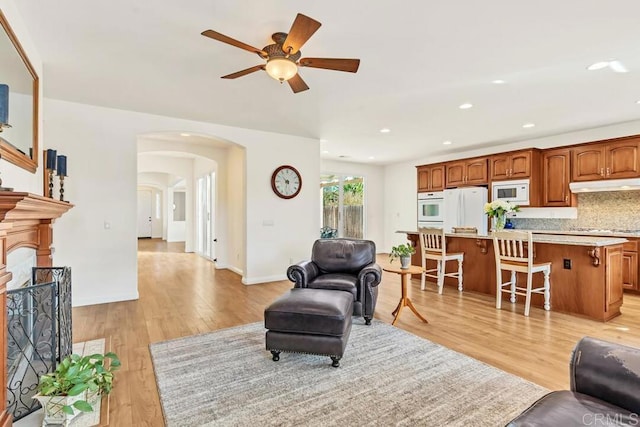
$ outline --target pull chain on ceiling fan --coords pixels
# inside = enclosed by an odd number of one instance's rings
[[[302,58],[300,49],[319,28],[321,23],[302,14],[297,14],[289,33],[276,32],[272,36],[274,43],[259,49],[212,30],[205,30],[201,34],[212,39],[255,53],[265,60],[265,64],[258,65],[230,74],[220,77],[226,79],[234,79],[263,69],[273,78],[282,82],[287,81],[294,93],[310,89],[298,73],[298,67],[309,67],[356,73],[359,68],[360,59],[318,58]]]

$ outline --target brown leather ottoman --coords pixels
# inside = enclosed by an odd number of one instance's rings
[[[291,352],[324,355],[330,356],[333,362],[332,366],[337,367],[346,347],[352,324],[353,296],[350,292],[332,290],[299,288],[293,288],[280,297],[265,309],[266,347],[273,354],[273,361],[278,361],[281,352]]]

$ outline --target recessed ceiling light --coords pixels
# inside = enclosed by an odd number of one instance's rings
[[[470,103],[464,103],[459,106],[460,109],[469,109],[473,107],[474,106]]]
[[[640,104],[640,100],[639,100],[635,102],[637,103],[635,104]]]
[[[329,154],[329,151],[327,150],[323,150],[322,153],[325,154]]]
[[[391,130],[388,128],[383,128],[379,130],[381,131],[379,132],[384,133],[389,133]]]
[[[527,123],[522,126],[524,128],[531,128],[535,127],[535,124],[533,123]]]
[[[452,141],[446,140],[448,141],[444,141],[443,144],[444,145],[451,145],[452,143]]]
[[[370,156],[369,155],[368,159],[372,160],[376,158],[374,156]]]
[[[329,141],[326,139],[320,139],[321,144],[322,143],[325,143]]]
[[[184,137],[188,137],[192,135],[188,133],[181,133],[180,135]]]
[[[504,84],[505,82],[504,80],[498,79],[497,80],[493,80],[492,83],[495,84]]]

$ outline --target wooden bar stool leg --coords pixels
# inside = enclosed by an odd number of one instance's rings
[[[532,282],[532,274],[529,270],[529,272],[527,275],[527,281],[525,307],[524,315],[529,316],[530,309]]]
[[[458,289],[461,293],[463,290],[463,271],[462,266],[463,260],[462,258],[458,258]]]
[[[443,290],[444,280],[444,269],[445,265],[443,260],[438,260],[437,263],[437,276],[438,294],[442,294]]]
[[[547,311],[551,310],[550,309],[550,279],[549,281],[550,273],[550,268],[544,270],[544,309]]]
[[[496,273],[498,273],[496,280],[497,284],[496,289],[496,309],[501,309],[502,293],[503,282],[502,281],[502,271],[500,270]]]
[[[510,300],[511,303],[516,303],[517,299],[516,294],[516,271],[511,271],[511,276],[510,289],[511,293]]]

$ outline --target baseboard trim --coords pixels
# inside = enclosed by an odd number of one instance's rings
[[[133,293],[122,294],[118,295],[100,296],[96,296],[88,298],[73,298],[72,305],[74,307],[78,307],[82,306],[102,304],[109,303],[125,301],[135,300],[139,299],[139,295],[137,291]]]
[[[251,278],[242,277],[242,283],[245,285],[251,285],[270,282],[280,281],[287,280],[287,278],[286,274],[281,275],[267,276],[263,277]]]

